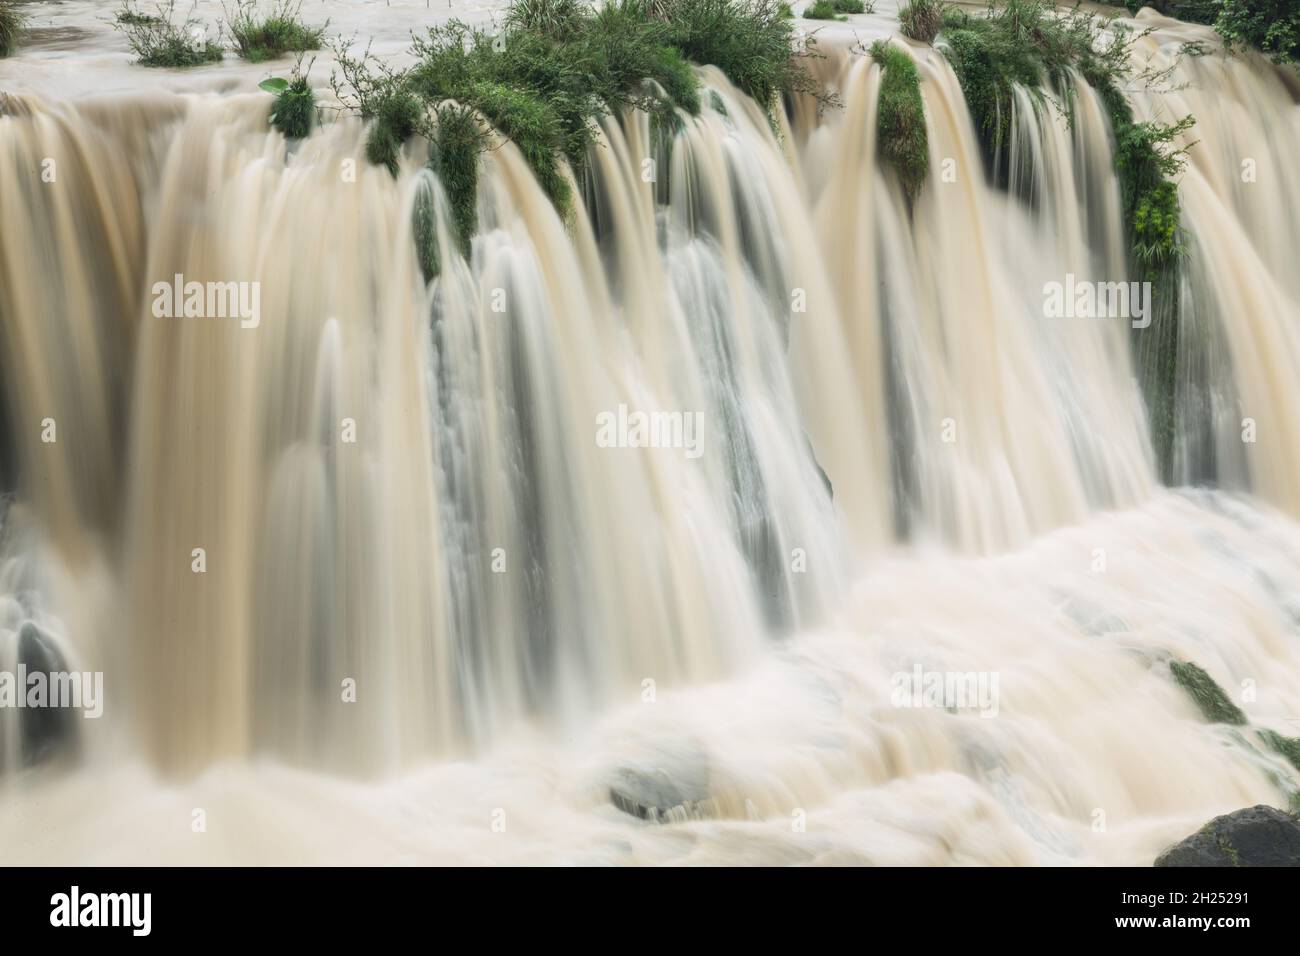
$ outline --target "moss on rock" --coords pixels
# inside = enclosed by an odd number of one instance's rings
[[[870,54],[884,71],[879,97],[877,121],[878,150],[887,163],[895,170],[909,199],[915,200],[927,177],[929,168],[928,139],[919,74],[912,58],[902,48],[878,40],[871,48]]]
[[[1162,852],[1153,863],[1157,867],[1213,867],[1300,866],[1300,822],[1295,815],[1267,806],[1259,805],[1214,818],[1197,832]]]
[[[1296,769],[1300,771],[1300,738],[1288,737],[1270,730],[1260,730],[1260,736],[1265,744],[1284,758]]]
[[[1176,682],[1187,692],[1206,720],[1212,723],[1222,723],[1239,726],[1246,724],[1247,720],[1245,715],[1206,671],[1193,662],[1170,661],[1170,671]]]

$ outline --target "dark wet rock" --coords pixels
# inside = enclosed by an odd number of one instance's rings
[[[19,766],[32,767],[73,752],[77,748],[80,711],[72,708],[46,706],[8,709],[0,716],[0,720],[18,720]],[[17,664],[14,680],[21,674],[68,672],[69,666],[55,639],[32,621],[24,622],[15,637],[16,655],[2,655]],[[5,735],[0,734],[0,770],[13,768],[14,762],[3,751]],[[26,695],[28,687],[20,686],[14,690],[18,695]]]
[[[1214,818],[1199,831],[1164,851],[1153,864],[1157,867],[1287,867],[1300,866],[1300,818],[1269,806],[1259,805]]]
[[[694,745],[688,745],[680,752],[665,752],[654,759],[629,764],[615,769],[609,784],[609,797],[615,807],[627,814],[656,823],[667,823],[714,816],[716,805],[709,789],[710,775],[707,757],[702,749]]]
[[[832,483],[829,477],[820,464],[817,458],[810,438],[805,433],[805,440],[809,456],[826,489],[827,494],[829,498],[834,499],[834,492]]]

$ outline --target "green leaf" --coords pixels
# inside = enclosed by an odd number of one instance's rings
[[[289,84],[287,80],[279,77],[272,77],[259,82],[260,89],[278,96],[288,88]]]

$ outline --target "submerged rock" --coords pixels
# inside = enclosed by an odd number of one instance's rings
[[[1300,818],[1269,806],[1258,805],[1214,818],[1199,831],[1167,849],[1154,862],[1155,867],[1259,867],[1300,866]]]
[[[692,745],[682,752],[666,753],[652,764],[627,765],[614,770],[609,786],[610,801],[621,811],[644,820],[659,823],[677,822],[715,816],[715,802],[709,790],[709,766],[704,750]]]

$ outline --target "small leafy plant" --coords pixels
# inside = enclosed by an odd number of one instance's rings
[[[223,58],[223,49],[220,43],[209,38],[202,22],[193,16],[193,7],[188,15],[178,23],[175,14],[176,0],[168,0],[157,5],[155,13],[142,13],[131,0],[126,0],[114,19],[113,26],[125,35],[128,44],[140,64],[152,67],[186,68],[219,61]]]
[[[269,116],[269,122],[288,139],[293,140],[307,138],[316,122],[316,108],[314,92],[308,82],[307,75],[310,69],[303,71],[298,65],[290,78],[272,77],[262,81],[258,86],[275,97]]]

